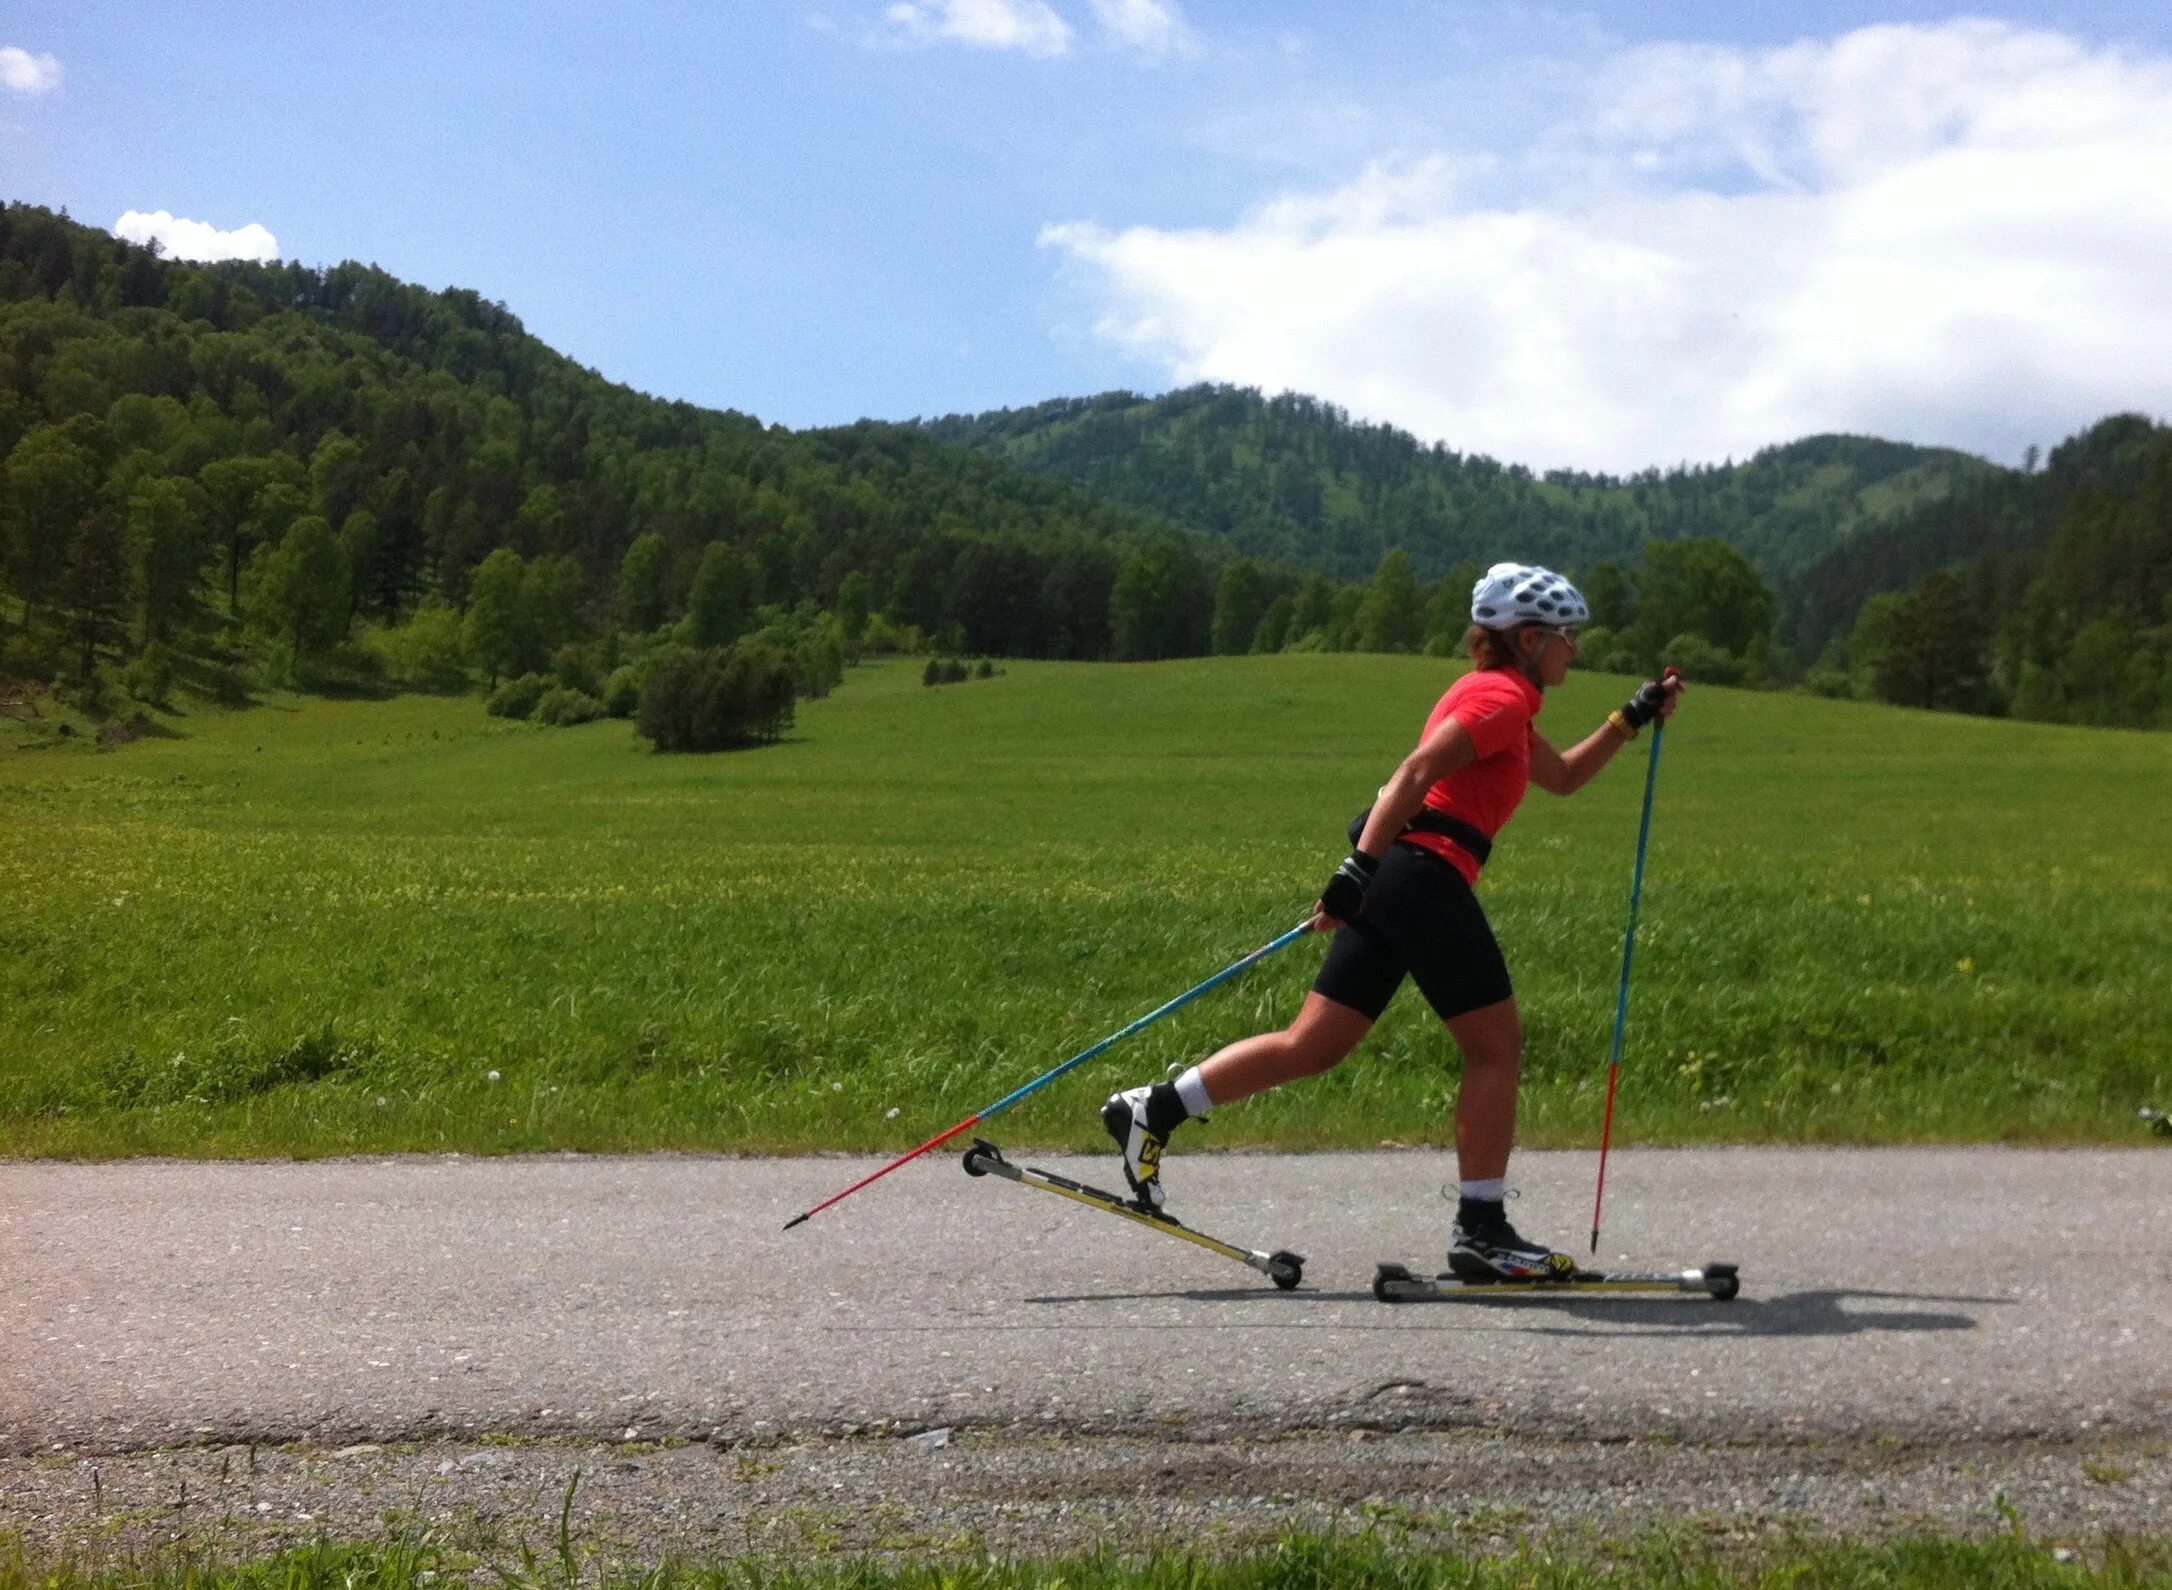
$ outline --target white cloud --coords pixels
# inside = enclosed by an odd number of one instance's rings
[[[208,223],[177,217],[166,211],[144,212],[131,210],[123,214],[113,227],[114,235],[136,244],[158,243],[168,257],[196,261],[244,259],[268,262],[280,258],[277,239],[264,225],[253,222],[232,231],[222,231]]]
[[[1089,0],[1090,7],[1104,29],[1121,42],[1156,56],[1195,53],[1200,43],[1173,0]]]
[[[1188,381],[1205,379],[1313,392],[1455,446],[1535,465],[1616,469],[1733,455],[1818,430],[1854,430],[1967,447],[2011,459],[2030,441],[2053,441],[2114,408],[2172,411],[2172,301],[2161,266],[2172,254],[2172,61],[2092,48],[2056,34],[1973,20],[1934,27],[1883,26],[1770,51],[1664,45],[1617,55],[1593,76],[1588,105],[1532,148],[1507,157],[1439,155],[1374,164],[1340,189],[1276,198],[1229,228],[1049,226],[1041,240],[1072,262],[1100,304],[1098,334]]]
[[[1050,57],[1067,54],[1072,43],[1072,28],[1043,0],[899,0],[885,9],[886,41],[925,44],[952,41],[982,48],[1017,50],[1033,56]]]
[[[62,78],[62,65],[52,54],[34,55],[17,46],[0,47],[0,83],[12,90],[33,95],[42,95],[58,88]]]

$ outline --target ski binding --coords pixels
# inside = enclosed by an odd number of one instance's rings
[[[1497,1300],[1590,1293],[1663,1293],[1730,1301],[1739,1293],[1738,1266],[1732,1263],[1714,1263],[1677,1272],[1600,1271],[1575,1268],[1562,1275],[1519,1279],[1477,1279],[1456,1275],[1420,1276],[1401,1264],[1379,1262],[1372,1287],[1374,1298],[1385,1303],[1425,1300]]]
[[[992,1174],[1111,1213],[1163,1234],[1181,1239],[1265,1274],[1279,1290],[1289,1291],[1301,1284],[1304,1257],[1284,1249],[1269,1253],[1230,1244],[1186,1226],[1174,1218],[1122,1197],[1040,1169],[1016,1165],[1005,1158],[999,1146],[977,1137],[961,1159],[966,1174],[977,1178]]]

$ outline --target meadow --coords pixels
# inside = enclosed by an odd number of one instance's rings
[[[778,746],[712,757],[655,757],[622,721],[551,731],[487,718],[474,698],[282,699],[240,713],[191,708],[158,737],[111,750],[0,748],[0,1151],[12,1155],[312,1155],[387,1150],[902,1149],[984,1105],[1300,921],[1344,848],[1343,825],[1395,766],[1453,669],[1416,657],[1292,655],[1137,665],[1011,663],[999,678],[928,690],[909,662],[858,668]],[[1664,741],[1617,1132],[1624,1141],[2140,1141],[2139,1106],[2171,1107],[2172,736],[2012,723],[1708,688],[1694,690]],[[1489,866],[1482,894],[1509,954],[1530,1035],[1522,1140],[1585,1146],[1597,1133],[1648,738],[1570,801],[1533,791]],[[1411,989],[1354,1059],[1328,1077],[1221,1112],[1193,1147],[1449,1142],[1454,1051]],[[1091,1148],[1102,1096],[1295,1013],[1325,946],[1308,938],[1002,1118],[1005,1142]],[[1540,726],[1564,746],[1592,728],[1632,681],[1580,673],[1551,697]]]

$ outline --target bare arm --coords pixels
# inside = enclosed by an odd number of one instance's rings
[[[1576,792],[1594,777],[1632,736],[1616,714],[1565,753],[1556,750],[1542,735],[1532,734],[1531,780],[1549,792],[1562,797]],[[1672,716],[1683,686],[1678,676],[1668,674],[1662,681],[1664,698],[1658,712],[1661,720]]]
[[[1437,782],[1477,760],[1477,750],[1461,723],[1451,717],[1445,719],[1404,759],[1376,800],[1359,841],[1358,849],[1375,858],[1384,857],[1391,844],[1422,805],[1427,791]]]
[[[1542,735],[1533,734],[1531,761],[1531,780],[1552,794],[1564,796],[1574,793],[1594,777],[1628,740],[1609,720],[1565,753],[1556,750]]]

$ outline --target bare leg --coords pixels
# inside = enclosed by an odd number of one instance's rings
[[[1463,1054],[1463,1074],[1457,1103],[1456,1136],[1460,1176],[1467,1181],[1504,1177],[1513,1145],[1523,1034],[1513,998],[1461,1014],[1445,1023]]]
[[[1373,1025],[1372,1017],[1311,992],[1296,1019],[1287,1030],[1253,1036],[1225,1047],[1200,1064],[1200,1073],[1208,1094],[1217,1106],[1229,1104],[1288,1082],[1330,1071],[1351,1053]]]

